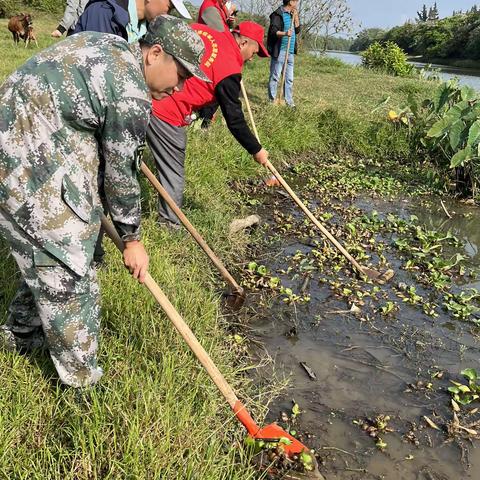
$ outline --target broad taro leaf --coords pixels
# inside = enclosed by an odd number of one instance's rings
[[[471,109],[471,106],[466,102],[463,101],[458,103],[451,107],[441,119],[433,125],[427,133],[427,136],[435,138],[441,137],[446,134],[453,124],[462,119],[464,114]]]
[[[447,83],[444,83],[438,87],[433,96],[433,101],[436,112],[439,112],[445,105],[448,101],[450,97],[451,91]]]
[[[461,88],[461,96],[462,100],[466,101],[470,101],[476,99],[477,97],[477,92],[471,87],[466,85]]]
[[[476,145],[480,140],[480,120],[476,120],[471,126],[469,130],[469,133],[468,140],[467,144],[472,147]]]
[[[457,151],[457,150],[463,142],[462,141],[466,135],[465,126],[464,122],[461,119],[452,125],[449,132],[449,137],[450,145],[453,151]]]
[[[468,112],[464,113],[463,119],[467,122],[472,122],[476,120],[480,117],[480,103],[477,99],[475,102],[470,102],[470,108]]]
[[[472,158],[472,149],[469,145],[467,147],[459,151],[452,157],[451,162],[451,168],[455,168],[459,166],[462,166],[464,163]]]
[[[454,105],[446,112],[445,117],[446,117],[457,120],[461,118],[471,110],[471,105],[466,101],[460,101]]]
[[[435,123],[434,124],[427,133],[427,137],[433,138],[437,138],[442,137],[446,134],[452,125],[456,120],[452,121],[450,118],[444,117]]]

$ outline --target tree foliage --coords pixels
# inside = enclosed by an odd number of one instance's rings
[[[378,41],[382,41],[386,33],[383,29],[377,28],[368,28],[363,30],[358,33],[350,48],[351,51],[358,52],[366,50],[370,45]]]
[[[455,11],[453,15],[442,19],[438,19],[438,11],[436,4],[428,10],[427,6],[417,13],[417,22],[410,21],[401,26],[395,27],[383,33],[378,29],[363,30],[358,34],[351,47],[351,51],[364,51],[372,44],[377,41],[381,43],[393,42],[400,46],[407,54],[421,56],[427,60],[438,59],[453,59],[480,60],[480,12],[477,6],[474,6],[466,12]],[[427,16],[425,21],[425,11]]]
[[[425,22],[428,21],[428,12],[427,7],[424,3],[423,8],[421,11],[417,12],[417,21],[421,22]]]
[[[302,39],[310,39],[311,44],[314,39],[323,38],[323,47],[329,44],[329,39],[334,35],[340,33],[347,33],[351,31],[354,23],[349,5],[347,0],[301,0],[298,6],[300,19],[302,26],[301,35]],[[263,18],[260,22],[264,24],[268,22],[268,18],[272,11],[281,5],[281,0],[240,0],[237,2],[241,11],[258,19]]]

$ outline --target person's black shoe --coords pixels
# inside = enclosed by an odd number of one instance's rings
[[[100,256],[95,256],[94,255],[92,264],[95,269],[97,270],[102,268],[105,264],[105,256],[103,255]]]
[[[180,223],[175,223],[168,220],[162,218],[157,221],[157,223],[160,228],[164,228],[168,230],[173,233],[173,232],[177,232],[181,230],[182,226]]]

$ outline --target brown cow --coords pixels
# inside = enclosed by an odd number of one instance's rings
[[[21,38],[25,41],[25,49],[31,41],[35,41],[38,48],[38,44],[36,38],[33,32],[33,27],[31,15],[27,13],[23,14],[24,13],[14,16],[9,19],[8,28],[12,34],[15,45],[17,46]]]

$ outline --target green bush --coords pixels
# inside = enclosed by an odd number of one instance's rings
[[[480,96],[473,88],[466,86],[460,87],[455,79],[441,84],[433,94],[431,99],[424,103],[423,118],[428,129],[424,142],[425,146],[437,152],[448,162],[448,166],[456,171],[457,189],[466,193],[475,195],[478,191],[480,171]]]
[[[0,17],[4,18],[8,18],[12,16],[17,13],[21,12],[24,7],[23,3],[18,0],[0,0]]]
[[[59,13],[63,11],[65,7],[65,0],[26,0],[25,2],[31,9],[51,13]]]
[[[389,116],[391,122],[398,125],[408,126],[408,132],[411,148],[417,150],[417,157],[432,160],[444,178],[448,180],[449,185],[455,186],[455,192],[465,196],[472,196],[476,199],[480,199],[480,94],[468,86],[459,86],[457,79],[442,83],[438,82],[428,98],[418,98],[414,90],[408,91],[408,104],[398,112],[391,110]],[[432,81],[432,87],[436,85]]]
[[[66,3],[65,0],[0,0],[0,17],[4,18],[8,18],[16,14],[23,12],[28,12],[41,11],[56,14],[63,12]]]
[[[388,42],[384,45],[378,42],[374,42],[365,52],[362,53],[362,62],[365,67],[368,68],[381,71],[393,75],[405,77],[413,75],[415,71],[415,67],[407,62],[407,57],[404,51],[399,46],[392,42]]]

